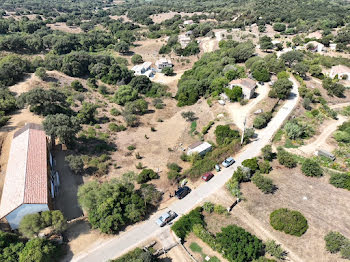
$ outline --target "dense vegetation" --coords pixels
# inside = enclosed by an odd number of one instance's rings
[[[38,262],[59,261],[62,254],[61,247],[47,240],[39,238],[35,238],[31,240],[24,239],[15,234],[0,231],[0,260],[3,261]]]
[[[120,257],[110,261],[113,262],[127,262],[131,261],[144,262],[156,262],[160,261],[157,257],[153,256],[150,252],[144,251],[144,250],[140,248],[137,248]]]
[[[286,208],[282,208],[274,211],[270,214],[270,223],[273,228],[277,230],[282,231],[288,234],[296,236],[300,236],[304,234],[307,230],[308,229],[308,225],[307,221],[303,215],[299,212],[298,211],[290,210]]]
[[[350,239],[347,238],[340,233],[338,232],[330,231],[324,238],[326,245],[326,249],[331,253],[336,253],[340,252],[342,258],[346,259],[350,259]]]
[[[101,184],[94,182],[87,183],[80,187],[78,193],[78,200],[83,209],[87,211],[89,221],[94,228],[99,228],[102,233],[117,233],[128,225],[142,220],[145,216],[148,213],[157,205],[161,197],[159,192],[151,185],[143,185],[139,190],[135,190],[132,183],[111,180],[110,182],[105,182]]]

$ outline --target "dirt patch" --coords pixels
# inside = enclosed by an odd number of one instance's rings
[[[274,164],[274,170],[268,176],[273,179],[278,188],[275,194],[271,195],[265,195],[252,183],[242,183],[242,192],[245,200],[233,209],[230,217],[226,217],[219,220],[216,214],[205,217],[210,231],[217,232],[224,226],[231,224],[236,224],[257,235],[260,239],[265,240],[273,238],[282,245],[285,250],[289,251],[289,256],[292,261],[346,261],[339,258],[339,256],[328,253],[325,249],[323,237],[331,230],[338,231],[350,238],[350,220],[348,215],[348,211],[350,207],[350,198],[349,191],[338,189],[329,184],[327,176],[320,178],[313,178],[302,175],[300,169],[286,169]],[[275,230],[269,225],[269,216],[272,211],[282,207],[300,211],[305,216],[308,221],[309,228],[303,236],[299,237],[291,236]]]
[[[67,26],[66,23],[62,22],[56,22],[58,23],[51,24],[47,24],[48,27],[53,30],[56,30],[68,33],[74,33],[76,34],[81,33],[83,32],[80,27],[76,26]]]
[[[26,77],[24,81],[18,83],[10,87],[9,88],[10,91],[15,93],[17,95],[27,92],[37,87],[48,87],[48,83],[43,81],[36,76],[35,76],[34,72]]]

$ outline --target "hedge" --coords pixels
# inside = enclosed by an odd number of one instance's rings
[[[171,228],[177,236],[183,240],[184,240],[187,235],[191,232],[192,232],[193,228],[194,225],[199,224],[204,226],[204,223],[202,213],[201,214],[202,209],[201,207],[197,207],[186,215],[183,216],[173,224]]]
[[[287,209],[288,208],[283,208],[273,211],[270,215],[270,223],[272,227],[276,230],[282,231],[288,234],[296,236],[300,236],[304,234],[307,230],[308,229],[308,225],[307,221],[303,215],[300,212]]]

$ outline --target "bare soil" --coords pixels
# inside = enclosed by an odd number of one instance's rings
[[[350,220],[348,215],[348,211],[350,207],[350,192],[346,190],[336,188],[328,183],[329,177],[315,178],[307,177],[302,174],[299,168],[289,169],[284,168],[275,163],[273,171],[267,176],[273,179],[274,183],[278,188],[275,194],[271,195],[265,195],[252,183],[243,183],[241,189],[245,200],[234,207],[229,217],[219,217],[215,215],[206,216],[206,221],[211,232],[218,232],[221,228],[230,224],[236,224],[255,234],[262,240],[274,239],[283,246],[288,253],[288,257],[293,261],[318,261],[322,262],[345,261],[337,255],[328,253],[325,249],[324,237],[330,230],[342,232],[346,237],[350,237]],[[300,237],[291,236],[273,229],[269,223],[269,216],[272,211],[284,207],[299,211],[307,218],[309,227],[306,233]],[[226,203],[229,196],[227,193],[223,193],[222,198]]]
[[[64,32],[70,33],[74,33],[79,34],[77,33],[82,33],[82,31],[80,27],[76,26],[67,26],[66,23],[62,22],[56,22],[58,23],[51,24],[47,24],[47,26],[53,30],[58,30]]]

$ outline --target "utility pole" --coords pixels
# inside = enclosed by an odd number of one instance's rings
[[[241,146],[243,143],[245,131],[246,119],[246,118],[246,116],[243,123],[244,125],[241,139]]]

